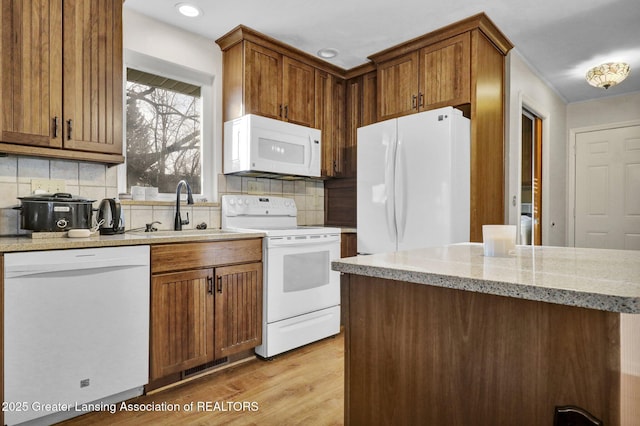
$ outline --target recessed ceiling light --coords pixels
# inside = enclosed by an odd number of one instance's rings
[[[179,3],[175,5],[175,6],[181,14],[187,17],[197,17],[203,14],[203,13],[200,8],[194,5],[187,3]]]
[[[325,59],[328,59],[336,57],[339,53],[337,49],[331,48],[322,48],[324,49],[320,49],[317,53],[318,56]]]

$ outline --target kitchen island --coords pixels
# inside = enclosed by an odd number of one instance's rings
[[[630,251],[518,246],[514,254],[507,257],[484,257],[481,244],[468,243],[445,247],[348,258],[333,262],[333,269],[344,273],[349,283],[349,314],[346,320],[345,386],[345,424],[505,425],[552,425],[556,406],[574,405],[585,409],[608,425],[640,425],[640,251]]]

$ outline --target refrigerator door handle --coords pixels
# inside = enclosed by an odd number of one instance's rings
[[[395,198],[395,210],[397,237],[398,244],[404,240],[404,234],[406,223],[406,171],[404,157],[403,142],[401,136],[398,134],[398,139],[395,160],[395,186],[394,190]]]
[[[396,241],[396,229],[395,206],[395,171],[395,167],[397,144],[395,140],[391,140],[387,148],[387,155],[391,157],[387,159],[385,166],[385,213],[387,232],[391,240]]]

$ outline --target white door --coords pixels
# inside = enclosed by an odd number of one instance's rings
[[[620,249],[640,249],[640,125],[582,133],[576,134],[576,174],[575,207],[575,247],[586,247]]]

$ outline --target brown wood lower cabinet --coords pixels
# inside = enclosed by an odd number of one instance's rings
[[[215,310],[215,357],[218,359],[240,351],[253,348],[261,344],[262,330],[262,263],[256,263],[216,268]]]
[[[214,295],[209,290],[209,284],[213,277],[213,269],[201,269],[160,275],[152,277],[151,292],[151,314],[150,379],[153,380],[206,363],[214,359],[213,321],[214,315]]]
[[[152,247],[151,263],[152,273],[151,286],[150,383],[177,374],[171,381],[180,380],[180,373],[250,349],[261,344],[262,306],[262,282],[261,239],[162,245]],[[173,252],[173,260],[184,256],[185,262],[175,262],[172,267],[176,271],[166,272],[168,259]],[[190,269],[179,270],[181,264]],[[238,255],[229,256],[230,252]]]

